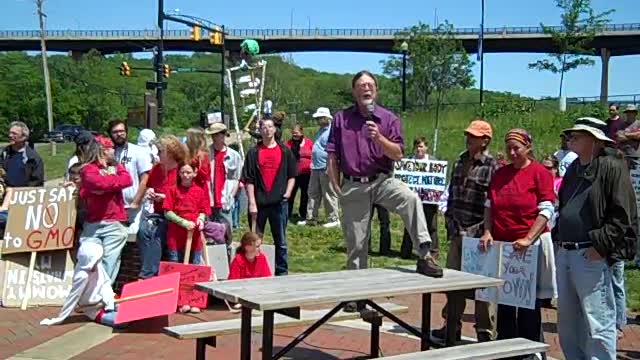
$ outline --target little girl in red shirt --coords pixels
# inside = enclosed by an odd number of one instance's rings
[[[193,231],[191,247],[190,264],[201,264],[203,250],[201,236],[204,222],[210,211],[205,190],[198,186],[194,185],[197,169],[190,163],[179,164],[178,183],[167,191],[163,206],[168,223],[167,230],[167,239],[168,261],[182,262],[186,251],[186,242],[189,231]],[[199,312],[199,309],[183,306],[180,312]]]
[[[241,239],[240,244],[236,251],[236,254],[230,265],[230,272],[228,278],[230,280],[263,277],[269,277],[273,275],[266,257],[260,250],[262,240],[256,233],[250,232],[246,232]]]

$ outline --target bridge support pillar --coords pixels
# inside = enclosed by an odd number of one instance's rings
[[[81,61],[84,54],[82,51],[76,50],[71,50],[69,51],[69,55],[75,62],[79,62]]]
[[[611,52],[608,48],[601,48],[601,61],[602,65],[601,82],[601,92],[600,99],[601,103],[606,105],[608,101],[608,87],[609,63]]]

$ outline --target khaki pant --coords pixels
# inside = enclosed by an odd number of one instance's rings
[[[371,218],[370,214],[373,204],[378,204],[390,211],[400,215],[412,240],[414,250],[421,258],[428,254],[429,248],[421,245],[431,241],[422,207],[422,203],[417,194],[410,189],[402,182],[387,175],[381,175],[373,182],[364,184],[350,181],[345,179],[341,188],[340,204],[342,209],[342,226],[347,248],[347,269],[354,269],[367,268],[368,248],[368,241],[371,229]]]
[[[496,308],[495,304],[481,301],[475,301],[475,308],[476,332],[490,334],[491,338],[495,337],[496,322],[495,317]],[[447,303],[442,311],[442,317],[446,319],[448,307],[453,307],[453,311],[458,324],[461,324],[461,318],[464,313],[466,305],[466,298],[474,299],[475,291],[470,292],[449,294],[447,296]],[[462,240],[461,236],[449,236],[450,241],[449,250],[447,257],[447,268],[461,270]]]
[[[307,220],[317,220],[321,204],[324,202],[324,205],[327,218],[327,222],[333,222],[338,221],[338,197],[330,182],[325,170],[312,170],[308,187],[308,191],[309,201],[307,207]]]

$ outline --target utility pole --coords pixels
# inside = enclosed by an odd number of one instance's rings
[[[47,110],[48,127],[48,131],[53,131],[53,123],[52,100],[49,71],[48,67],[46,43],[46,39],[45,20],[46,14],[43,13],[42,8],[44,0],[34,0],[36,1],[41,37],[41,53],[45,86],[45,90]],[[51,155],[55,156],[57,152],[55,141],[50,141],[51,149]]]
[[[485,6],[485,0],[481,0],[481,4],[482,8],[481,11],[481,25],[479,37],[478,50],[478,55],[480,63],[480,104],[482,108],[484,101],[484,51],[483,47],[484,35]],[[485,110],[481,110],[482,112]]]
[[[159,39],[155,62],[156,69],[156,90],[157,112],[157,120],[159,126],[163,124],[163,92],[164,88],[163,73],[163,43],[164,31],[163,27],[164,19],[164,0],[158,0],[158,19],[157,19],[159,30]]]

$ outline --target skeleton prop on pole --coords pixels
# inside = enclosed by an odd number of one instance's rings
[[[242,141],[242,134],[240,130],[238,120],[235,87],[237,84],[240,98],[245,99],[253,96],[255,103],[251,103],[243,108],[244,111],[253,111],[245,130],[250,126],[252,122],[261,118],[264,86],[267,62],[263,60],[254,61],[253,57],[259,53],[259,46],[258,42],[252,39],[246,39],[241,44],[241,49],[240,53],[241,61],[240,65],[226,70],[227,79],[226,80],[229,87],[233,119],[240,153],[244,158],[244,151]],[[257,70],[262,72],[257,78],[256,74]],[[238,75],[235,81],[233,75]],[[248,71],[248,74],[241,74]]]

